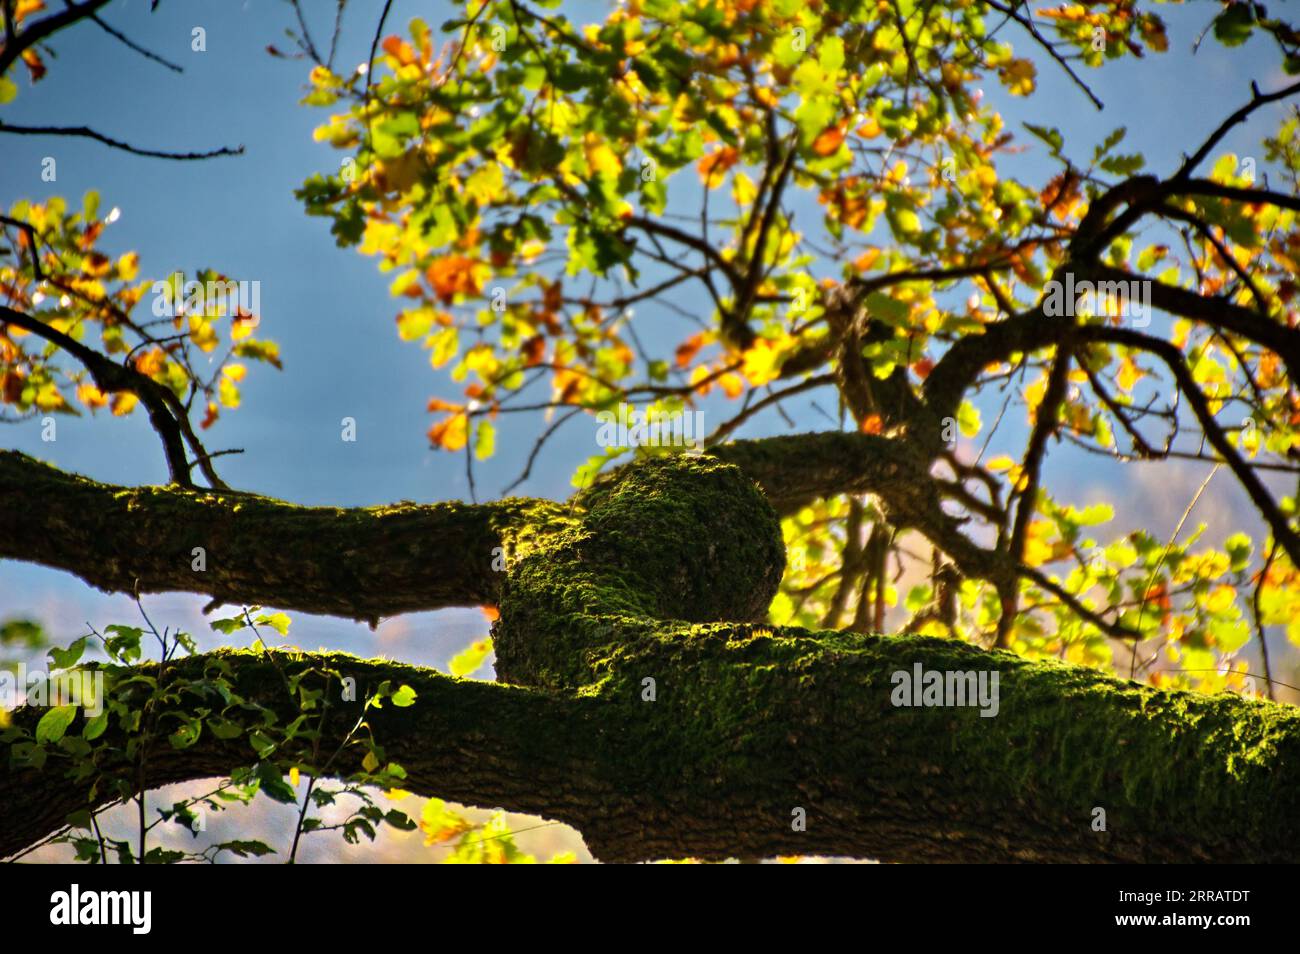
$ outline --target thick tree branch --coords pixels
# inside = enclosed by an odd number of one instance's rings
[[[228,663],[238,693],[278,713],[284,725],[297,714],[279,673],[326,666],[357,680],[359,700],[385,678],[417,691],[413,707],[376,709],[367,718],[387,757],[407,771],[403,788],[418,794],[539,815],[575,825],[596,857],[605,861],[823,854],[895,861],[1076,862],[1295,861],[1300,858],[1300,715],[1289,706],[1141,687],[1085,668],[985,652],[953,640],[806,632],[723,624],[674,630],[615,646],[611,677],[599,694],[571,695],[457,680],[394,662],[329,655],[222,653],[182,660],[173,675],[196,675],[215,662]],[[16,851],[62,825],[68,813],[98,804],[60,773],[56,754],[41,773],[0,763],[0,856]],[[999,672],[997,715],[985,718],[978,707],[894,707],[895,673],[912,676],[917,665],[927,672]],[[206,731],[195,746],[176,751],[161,737],[149,749],[147,787],[225,775],[254,760],[246,738],[224,742]],[[333,752],[357,717],[360,705],[332,702],[321,749]],[[342,776],[360,770],[361,750],[345,752],[333,770]],[[655,676],[659,700],[643,702],[640,679]],[[18,710],[15,723],[32,728],[42,710]],[[1106,809],[1107,831],[1092,831],[1093,808]],[[791,826],[794,809],[806,812],[806,832]]]
[[[449,503],[362,508],[301,507],[252,494],[161,487],[121,488],[64,473],[16,452],[0,452],[0,555],[69,571],[102,590],[130,593],[180,591],[206,594],[221,602],[265,605],[371,621],[402,612],[497,602],[505,561],[527,546],[531,527],[564,522],[564,507],[549,502],[514,499],[483,505]],[[203,548],[202,570],[197,570],[195,548]]]

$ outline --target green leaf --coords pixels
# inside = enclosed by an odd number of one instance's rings
[[[282,636],[286,636],[291,622],[290,616],[282,612],[272,614],[263,614],[257,617],[254,622],[261,625],[265,625],[269,626],[275,630]]]
[[[1234,47],[1242,44],[1248,39],[1255,26],[1255,20],[1251,4],[1242,2],[1230,5],[1213,21],[1214,36],[1225,46]]]
[[[842,69],[845,61],[843,40],[839,35],[833,34],[820,42],[819,55],[819,62],[822,69],[828,73],[833,74]]]
[[[38,622],[22,619],[14,619],[0,625],[0,646],[16,644],[20,643],[27,648],[38,648],[46,642],[46,638],[43,628]]]
[[[52,708],[42,716],[36,727],[35,738],[38,743],[51,743],[59,741],[64,735],[74,719],[78,708],[76,705],[65,705]]]
[[[276,747],[276,743],[261,731],[256,730],[249,735],[249,742],[260,758],[267,758],[273,753]]]
[[[450,670],[452,675],[459,677],[468,676],[480,668],[493,648],[492,640],[488,638],[477,641],[457,655],[450,662]]]
[[[109,712],[105,710],[87,721],[82,733],[82,737],[88,741],[92,741],[102,735],[107,729],[109,717]]]
[[[47,654],[54,669],[66,669],[75,665],[84,653],[89,637],[81,637],[65,649],[53,648]]]
[[[210,628],[221,633],[227,635],[237,631],[247,625],[242,616],[210,621]]]
[[[906,321],[910,314],[909,306],[879,291],[869,294],[864,303],[873,317],[878,317],[892,324],[898,325]]]
[[[403,684],[392,696],[391,700],[395,707],[408,707],[414,704],[417,696],[416,692],[408,685]]]
[[[1046,127],[1025,123],[1025,128],[1036,137],[1048,145],[1053,156],[1059,156],[1064,143],[1062,133],[1056,127]]]
[[[490,420],[482,419],[476,424],[474,436],[474,453],[477,459],[484,460],[492,456],[495,449],[495,429]]]

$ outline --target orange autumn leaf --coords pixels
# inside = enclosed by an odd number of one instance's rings
[[[391,35],[384,39],[382,46],[384,51],[398,60],[401,65],[405,66],[416,62],[416,55],[414,49],[407,43],[395,35]]]
[[[531,367],[541,364],[545,356],[545,339],[543,335],[537,334],[525,340],[521,347],[526,366]]]
[[[24,63],[28,68],[31,80],[34,83],[42,79],[46,74],[47,70],[40,56],[36,51],[29,48],[22,52],[21,57]]]
[[[481,288],[476,267],[477,263],[463,255],[449,255],[433,261],[426,270],[426,277],[435,292],[444,303],[451,304],[457,294],[477,295]]]
[[[883,421],[881,415],[877,413],[870,414],[861,422],[860,429],[862,433],[872,435],[880,435],[883,431]]]
[[[482,605],[480,608],[483,614],[489,622],[496,622],[500,616],[499,610],[496,606],[490,605]]]
[[[161,348],[155,348],[137,356],[134,363],[137,371],[148,377],[153,377],[162,372],[165,365],[165,355]]]
[[[675,349],[675,361],[678,368],[685,368],[689,366],[699,351],[705,345],[706,334],[702,332],[690,336]]]
[[[1167,585],[1162,581],[1149,589],[1146,593],[1146,600],[1153,603],[1161,610],[1163,614],[1168,614],[1172,609],[1172,602],[1170,598]]]
[[[210,400],[207,404],[205,417],[200,423],[200,428],[207,430],[218,419],[219,413],[218,405]]]
[[[881,250],[877,248],[867,248],[854,262],[854,268],[860,272],[866,272],[872,267],[879,258],[881,254]]]
[[[814,154],[823,157],[832,155],[838,150],[844,141],[845,137],[844,131],[838,126],[831,126],[822,131],[814,140],[811,147]]]
[[[725,173],[739,161],[739,152],[737,148],[729,146],[724,146],[705,155],[697,163],[697,170],[703,183],[712,188]]]
[[[722,376],[718,382],[729,399],[734,399],[740,396],[745,390],[745,380],[741,376],[734,373],[729,373]]]
[[[863,138],[874,138],[882,134],[882,129],[878,123],[874,118],[869,118],[856,129],[857,134]]]
[[[468,417],[461,412],[434,424],[427,433],[432,444],[449,451],[457,451],[462,449],[466,446],[468,439]]]

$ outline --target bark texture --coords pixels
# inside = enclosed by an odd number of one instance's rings
[[[288,720],[298,711],[284,690],[282,672],[322,663],[353,675],[361,687],[388,679],[410,684],[419,694],[413,708],[381,710],[370,720],[390,759],[404,766],[413,792],[544,815],[576,826],[596,856],[608,861],[830,853],[897,861],[1300,861],[1300,713],[1290,707],[1235,697],[1156,690],[1084,668],[984,651],[957,641],[776,628],[759,624],[785,560],[776,516],[758,488],[737,467],[712,457],[674,456],[635,464],[576,498],[568,508],[525,501],[477,508],[438,504],[402,518],[428,520],[452,546],[477,546],[530,527],[496,588],[502,614],[495,630],[499,676],[512,685],[465,682],[397,663],[340,656],[224,652],[182,661],[176,674],[227,666],[243,692]],[[108,586],[133,576],[192,590],[143,544],[184,535],[178,513],[242,543],[247,557],[275,569],[304,557],[258,541],[259,506],[286,520],[287,505],[226,495],[168,490],[122,491],[49,472],[44,498],[2,496],[3,553],[91,572],[88,555],[104,545],[85,524],[119,540],[148,525],[138,553],[120,549]],[[41,772],[21,768],[0,764],[0,855],[22,848],[88,804],[87,785],[62,777],[53,758]],[[303,528],[300,545],[325,556],[336,546],[376,581],[392,563],[416,587],[415,527],[387,533],[385,511],[303,511],[301,518],[327,537],[324,545]],[[892,701],[897,672],[997,671],[999,712],[988,719],[975,707],[898,707]],[[148,785],[221,775],[252,760],[246,741],[223,742],[206,733],[195,746],[175,752],[163,743],[150,751]],[[455,570],[457,553],[448,551],[424,582],[450,601],[483,592],[487,578]],[[323,598],[337,568],[323,568],[315,588],[257,596],[273,606]],[[326,751],[350,729],[358,712],[338,703],[325,722]],[[65,516],[28,516],[37,499]],[[15,723],[33,727],[41,712],[20,709]],[[1106,809],[1106,832],[1093,831],[1094,808]],[[72,542],[34,539],[42,533],[74,533]],[[806,831],[792,825],[797,809],[807,815]],[[333,771],[355,770],[344,758]]]

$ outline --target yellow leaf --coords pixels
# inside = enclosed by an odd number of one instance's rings
[[[1053,529],[1053,524],[1046,520],[1035,520],[1030,523],[1026,537],[1023,557],[1023,561],[1027,566],[1034,567],[1039,566],[1053,559],[1054,548],[1045,541]]]
[[[754,387],[758,387],[778,378],[782,353],[770,340],[758,337],[752,347],[743,354],[742,373]]]
[[[93,410],[106,406],[108,402],[107,396],[94,385],[88,383],[77,386],[76,393],[78,400]]]
[[[119,392],[113,396],[111,409],[114,416],[123,416],[129,414],[138,402],[138,398],[133,394],[129,392]]]
[[[196,315],[191,315],[189,319],[190,328],[189,337],[203,352],[208,353],[214,351],[219,342],[213,323]]]
[[[117,267],[119,279],[123,281],[132,281],[137,277],[139,268],[139,257],[137,253],[133,252],[129,252],[124,255],[118,260]]]
[[[411,341],[424,336],[429,332],[434,322],[434,313],[432,309],[423,307],[401,312],[396,318],[400,337],[404,341]]]
[[[734,373],[728,373],[720,378],[718,382],[729,399],[734,399],[740,396],[744,391],[744,379]]]
[[[228,408],[234,409],[239,407],[240,403],[240,393],[238,388],[234,382],[230,378],[222,377],[218,386],[218,396],[221,404]]]
[[[500,164],[496,162],[489,162],[476,170],[467,180],[464,187],[464,191],[466,195],[476,200],[481,206],[490,204],[504,190],[504,180]]]
[[[1117,378],[1120,388],[1126,392],[1131,391],[1134,385],[1147,373],[1137,366],[1131,357],[1125,357],[1118,372]]]
[[[732,197],[737,206],[748,206],[753,202],[757,192],[754,182],[744,172],[739,172],[733,177],[732,188]]]
[[[1026,59],[1012,59],[1000,68],[999,72],[1010,93],[1014,95],[1022,96],[1029,95],[1035,89],[1036,69],[1034,63]]]
[[[466,677],[480,668],[493,648],[492,640],[488,638],[477,641],[450,660],[449,668],[452,675],[458,677]]]
[[[1218,614],[1223,612],[1233,605],[1236,597],[1236,591],[1231,585],[1221,584],[1209,593],[1205,601],[1205,609],[1212,614]]]
[[[617,156],[607,143],[595,132],[587,134],[584,140],[584,150],[588,166],[593,174],[608,173],[616,175],[620,172],[622,168]]]
[[[47,383],[38,390],[35,400],[37,407],[41,410],[55,410],[66,406],[66,402],[56,385],[52,383]]]
[[[430,362],[435,369],[440,368],[456,355],[459,349],[459,335],[457,327],[452,326],[443,328],[426,340],[426,345],[431,349]]]

